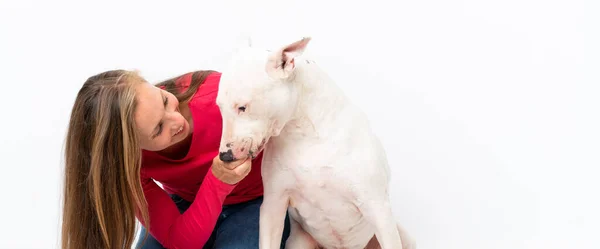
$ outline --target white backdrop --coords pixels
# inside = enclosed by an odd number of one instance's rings
[[[420,249],[567,248],[600,248],[600,209],[598,176],[600,163],[600,99],[600,35],[599,2],[590,0],[504,0],[346,1],[196,1],[157,4],[144,2],[102,1],[96,4],[59,1],[2,1],[0,5],[0,163],[1,167],[0,248],[59,248],[62,157],[65,133],[74,97],[84,80],[93,74],[113,68],[139,69],[148,80],[155,81],[197,69],[221,69],[239,34],[253,33],[257,44],[274,47],[309,34],[314,38],[306,52],[318,61],[369,116],[374,128],[384,142],[393,170],[392,197],[396,216],[417,239]]]

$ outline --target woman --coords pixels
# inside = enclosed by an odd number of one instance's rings
[[[99,248],[131,248],[135,240],[136,218],[141,222],[143,229],[139,234],[138,248],[258,248],[259,209],[263,192],[260,170],[262,155],[253,160],[247,158],[226,164],[219,159],[218,152],[221,133],[221,116],[215,101],[221,73],[213,71],[197,71],[152,85],[134,72],[122,70],[114,70],[101,73],[89,78],[79,91],[72,110],[66,143],[66,159],[62,238],[62,249]],[[289,224],[286,218],[282,248],[289,233]]]

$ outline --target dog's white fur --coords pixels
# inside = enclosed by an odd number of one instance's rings
[[[254,157],[264,148],[262,171],[264,186],[264,200],[260,212],[260,249],[279,248],[284,225],[285,211],[289,210],[291,221],[291,233],[286,245],[287,249],[304,248],[379,248],[388,249],[415,248],[415,243],[395,221],[388,196],[390,173],[384,149],[373,132],[365,115],[359,111],[320,67],[313,61],[301,56],[311,38],[307,37],[280,48],[274,52],[250,47],[239,50],[229,67],[223,70],[217,100],[223,119],[223,130],[220,151],[225,154],[229,149],[235,158],[242,158],[248,155]]]

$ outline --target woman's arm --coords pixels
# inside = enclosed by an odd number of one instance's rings
[[[175,204],[166,192],[161,188],[151,179],[145,179],[142,183],[149,213],[150,225],[143,224],[153,236],[166,248],[202,248],[212,233],[226,197],[233,189],[235,185],[226,184],[216,178],[209,169],[196,195],[195,199],[186,212],[180,214]]]
[[[213,161],[211,168],[207,173],[201,184],[193,202],[184,214],[180,214],[177,207],[167,193],[154,182],[151,178],[143,177],[142,185],[147,203],[150,222],[150,225],[143,224],[147,229],[164,247],[181,249],[192,248],[201,248],[207,241],[211,235],[221,211],[225,199],[230,192],[234,189],[238,182],[248,175],[251,167],[251,160],[246,160],[243,162],[235,162],[226,164],[220,161],[217,156]]]

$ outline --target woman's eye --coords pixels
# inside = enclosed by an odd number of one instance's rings
[[[158,126],[158,130],[154,135],[153,134],[151,138],[153,139],[161,135],[163,127],[163,122],[161,121]]]

